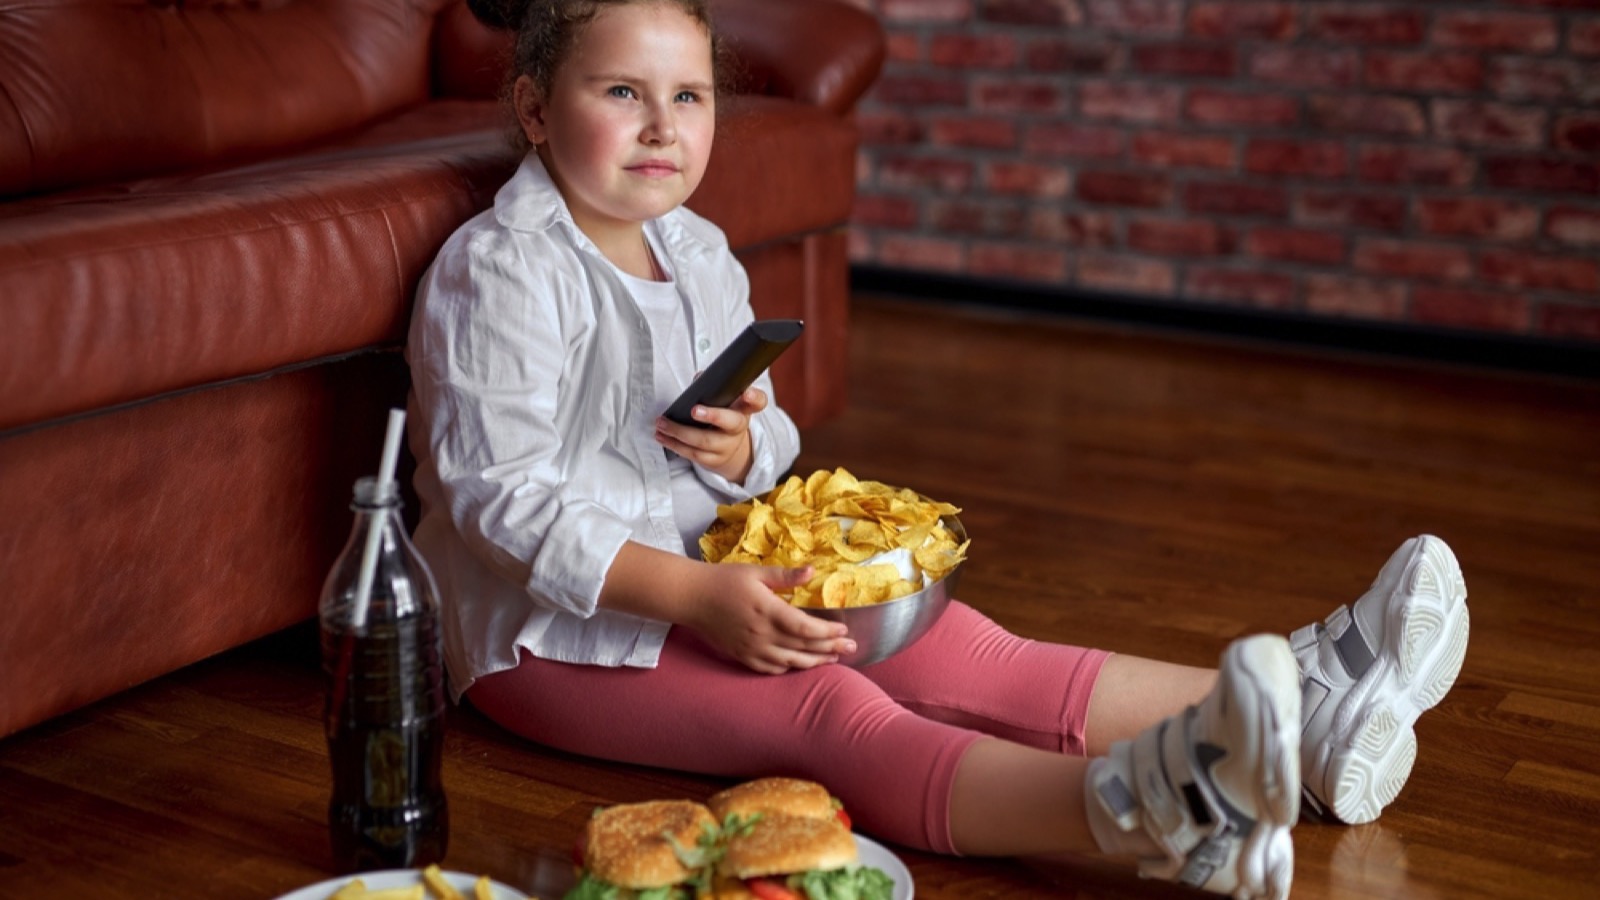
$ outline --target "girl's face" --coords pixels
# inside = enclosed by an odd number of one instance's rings
[[[683,204],[702,179],[714,131],[714,76],[709,36],[702,25],[670,3],[637,3],[604,8],[585,28],[553,80],[548,96],[541,96],[531,79],[524,75],[515,86],[516,105],[525,133],[539,150],[579,227],[592,238],[657,217]]]

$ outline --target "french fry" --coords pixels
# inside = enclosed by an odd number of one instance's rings
[[[421,883],[410,886],[379,889],[369,889],[361,878],[354,878],[329,896],[326,900],[469,900],[466,896],[448,881],[437,864],[429,866],[421,872]],[[486,875],[479,875],[474,882],[472,900],[495,900],[491,878]]]
[[[422,871],[422,878],[427,887],[441,900],[465,900],[464,896],[446,880],[437,864],[431,864]]]

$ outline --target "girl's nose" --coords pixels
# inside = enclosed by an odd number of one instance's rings
[[[640,137],[643,142],[652,145],[668,145],[676,141],[676,124],[674,112],[669,105],[652,105]]]

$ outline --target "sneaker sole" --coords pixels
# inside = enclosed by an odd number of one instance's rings
[[[1293,870],[1293,848],[1288,831],[1298,818],[1301,792],[1299,740],[1301,715],[1298,666],[1287,642],[1276,636],[1247,639],[1228,648],[1233,669],[1246,679],[1257,700],[1259,745],[1255,749],[1264,777],[1258,785],[1256,803],[1261,816],[1253,833],[1244,840],[1234,869],[1240,887],[1233,892],[1235,897],[1263,897],[1279,900],[1288,896]]]
[[[1456,558],[1442,541],[1424,536],[1422,551],[1385,614],[1384,638],[1370,684],[1347,697],[1338,718],[1354,723],[1342,740],[1334,741],[1324,783],[1331,786],[1329,811],[1342,822],[1359,825],[1375,820],[1408,780],[1418,752],[1414,725],[1420,714],[1438,704],[1456,680],[1464,661],[1470,627],[1464,581]]]

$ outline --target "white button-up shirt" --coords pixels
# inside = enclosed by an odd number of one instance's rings
[[[674,519],[671,477],[666,451],[653,439],[654,422],[666,406],[657,397],[655,371],[659,358],[650,329],[617,272],[577,227],[539,158],[531,152],[488,209],[453,233],[421,281],[406,350],[413,382],[408,416],[421,515],[414,539],[440,586],[446,664],[456,699],[476,678],[517,665],[518,647],[539,657],[576,663],[649,667],[655,665],[669,625],[596,607],[606,573],[625,540],[680,554],[685,547]],[[655,221],[655,232],[689,308],[696,369],[702,368],[753,319],[746,276],[718,227],[681,207]],[[699,479],[731,504],[771,489],[799,454],[798,429],[776,403],[768,375],[756,382],[774,401],[751,422],[753,465],[742,486],[696,466]]]

